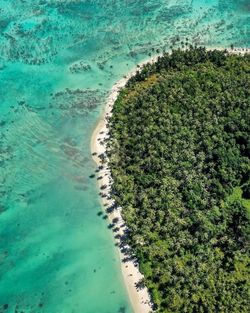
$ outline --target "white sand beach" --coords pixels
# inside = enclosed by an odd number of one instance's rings
[[[136,73],[144,64],[156,62],[158,55],[157,57],[153,57],[141,63],[125,77],[118,81],[113,87],[109,96],[103,113],[93,133],[91,141],[91,151],[94,153],[93,158],[99,167],[101,164],[103,167],[98,173],[101,178],[98,181],[99,186],[107,185],[108,187],[102,192],[106,194],[106,196],[102,198],[103,205],[110,207],[114,201],[109,198],[109,192],[110,184],[112,180],[109,169],[106,163],[102,164],[98,155],[105,153],[105,143],[102,142],[107,136],[108,131],[107,128],[107,117],[111,115],[112,108],[121,88],[124,87],[129,78],[136,74]],[[127,290],[135,313],[148,313],[152,311],[152,308],[149,294],[147,288],[139,289],[135,285],[144,277],[139,271],[136,260],[129,260],[123,263],[122,261],[127,255],[119,248],[119,253],[120,255],[122,272]],[[119,231],[115,233],[122,236],[126,227],[121,215],[121,208],[115,210],[108,216],[111,223],[115,217],[118,221],[116,225],[119,229]],[[118,239],[115,240],[119,243]]]

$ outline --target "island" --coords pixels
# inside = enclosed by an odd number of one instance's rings
[[[178,49],[169,53],[165,53],[153,63],[149,63],[126,81],[125,87],[116,92],[118,96],[103,119],[107,132],[103,139],[105,150],[102,156],[102,164],[106,159],[111,176],[109,180],[109,196],[113,199],[115,208],[121,208],[121,215],[126,224],[125,241],[138,261],[140,271],[143,275],[138,285],[147,286],[152,300],[154,310],[161,313],[200,312],[221,312],[240,313],[249,312],[249,238],[250,198],[249,182],[250,164],[250,55],[244,52],[240,55],[218,50],[208,50],[191,46],[187,51]]]

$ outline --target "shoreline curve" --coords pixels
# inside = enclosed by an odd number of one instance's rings
[[[107,117],[111,116],[113,105],[117,98],[120,91],[126,84],[129,79],[146,64],[156,62],[159,56],[159,55],[147,59],[140,63],[125,76],[114,84],[108,97],[106,103],[104,110],[92,134],[91,141],[91,149],[92,157],[96,164],[104,167],[97,173],[102,177],[98,181],[99,188],[102,186],[109,186],[104,190],[108,195],[101,200],[103,206],[110,206],[114,203],[112,199],[109,198],[109,191],[110,183],[112,180],[110,171],[106,163],[102,164],[101,160],[98,156],[106,152],[105,143],[102,142],[107,136],[108,131],[107,126]],[[121,270],[124,281],[132,307],[135,313],[149,313],[153,311],[152,305],[148,289],[145,287],[141,289],[137,288],[136,285],[143,277],[139,270],[139,266],[136,260],[129,260],[123,261],[126,257],[126,251],[125,254],[123,250],[129,249],[129,247],[123,247],[122,250],[119,246],[119,255],[121,263]],[[115,225],[119,227],[119,231],[115,233],[123,236],[126,229],[125,223],[121,215],[121,208],[117,208],[112,213],[108,215],[111,224],[115,218],[118,222]],[[119,244],[119,240],[115,239],[115,242]]]

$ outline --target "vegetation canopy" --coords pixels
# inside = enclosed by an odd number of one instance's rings
[[[115,200],[123,209],[122,214],[129,228],[128,241],[137,257],[157,311],[166,313],[199,312],[218,312],[239,313],[250,312],[249,301],[249,234],[250,198],[249,183],[250,163],[249,159],[250,151],[249,131],[250,123],[250,56],[233,55],[220,51],[207,51],[203,48],[191,48],[187,51],[176,50],[159,58],[155,64],[145,66],[142,71],[130,79],[114,104],[112,116],[109,121],[110,140],[108,142],[108,156],[113,179],[113,192]]]

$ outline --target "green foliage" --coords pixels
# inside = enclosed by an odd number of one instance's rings
[[[140,266],[158,312],[173,313],[190,313],[207,312],[240,313],[249,312],[249,224],[249,198],[250,148],[249,143],[250,111],[250,56],[230,55],[224,52],[192,48],[188,51],[175,51],[160,58],[156,64],[145,66],[142,71],[130,79],[115,103],[110,121],[110,132],[111,138],[108,144],[109,163],[114,180],[113,189],[118,204],[122,206],[124,218],[129,228],[128,240],[138,258]]]

